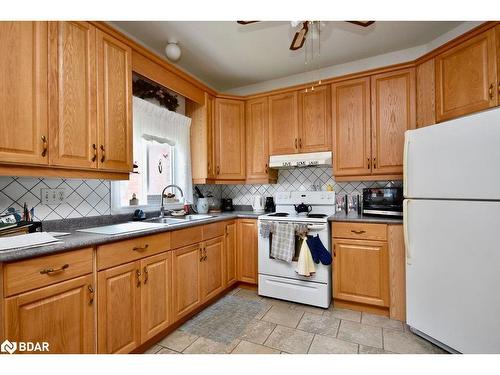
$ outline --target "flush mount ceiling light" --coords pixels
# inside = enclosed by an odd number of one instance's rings
[[[170,38],[172,39],[169,39],[167,44],[165,48],[165,53],[167,57],[170,61],[175,62],[179,60],[181,56],[181,50],[176,39]]]

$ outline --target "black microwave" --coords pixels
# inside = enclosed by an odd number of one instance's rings
[[[399,217],[403,217],[403,191],[402,187],[392,187],[388,188],[363,188],[363,215],[369,215],[386,216]]]

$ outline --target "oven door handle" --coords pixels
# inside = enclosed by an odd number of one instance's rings
[[[307,227],[308,230],[325,230],[327,228],[327,224],[308,224]]]

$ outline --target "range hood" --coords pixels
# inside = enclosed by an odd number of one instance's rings
[[[332,152],[330,151],[328,152],[302,153],[297,154],[281,155],[270,156],[269,166],[270,168],[279,169],[297,168],[306,167],[325,166],[332,167]]]

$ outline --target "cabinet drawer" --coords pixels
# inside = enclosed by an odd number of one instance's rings
[[[172,244],[172,249],[183,247],[192,244],[201,242],[203,237],[202,234],[202,225],[198,226],[192,227],[171,232],[172,240],[171,238]]]
[[[204,240],[205,240],[217,237],[224,235],[227,222],[223,221],[225,222],[218,222],[205,225],[202,227],[203,239]]]
[[[79,250],[73,251],[5,264],[4,269],[4,286],[5,296],[9,296],[23,292],[39,288],[87,274],[92,273],[93,267],[92,247]]]
[[[383,241],[387,240],[387,224],[378,224],[351,222],[333,222],[332,225],[332,236],[336,238],[359,239],[366,239]]]
[[[99,246],[97,249],[97,266],[98,270],[101,270],[143,258],[152,255],[169,250],[170,248],[170,233],[163,233],[159,234],[146,236]]]

